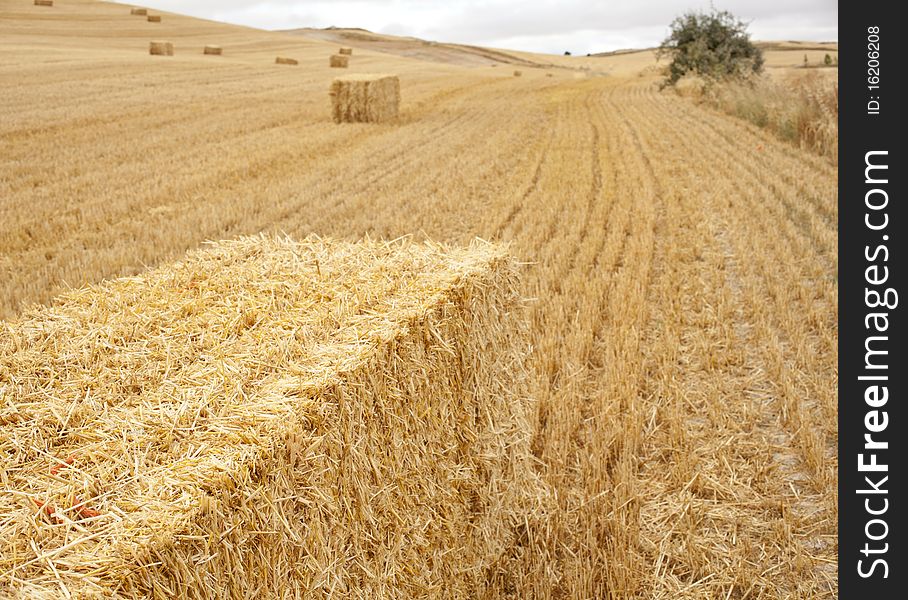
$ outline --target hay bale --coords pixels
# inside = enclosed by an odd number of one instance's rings
[[[399,78],[395,75],[368,74],[370,75],[353,75],[336,78],[333,82],[329,92],[332,100],[333,116],[335,122],[380,122],[392,119],[398,115],[400,98],[400,87]]]
[[[174,52],[173,45],[171,42],[157,41],[151,41],[149,49],[151,55],[169,56],[173,56]]]
[[[0,574],[0,597],[59,597],[63,587],[75,597],[226,597],[249,589],[262,598],[307,597],[391,598],[478,597],[489,573],[506,568],[528,509],[526,494],[537,490],[528,441],[530,408],[524,363],[527,350],[514,264],[501,247],[481,242],[459,250],[435,244],[293,240],[260,236],[210,245],[174,264],[68,293],[0,327],[0,450],[4,471],[0,502]]]
[[[162,17],[159,15],[148,15],[147,17],[147,21],[149,22],[158,23],[162,22]]]
[[[352,48],[349,48],[343,47],[339,49],[338,54],[343,55],[352,55]]]
[[[203,54],[208,55],[222,55],[222,47],[214,45],[206,45],[203,50]]]
[[[53,5],[53,0],[34,0],[34,5],[37,6],[43,6],[52,7]]]
[[[349,62],[349,57],[344,55],[331,55],[329,63],[331,68],[348,68]]]
[[[132,8],[130,12],[131,15],[138,16],[147,16],[147,9],[143,8]]]
[[[293,65],[299,65],[298,60],[292,58],[282,57],[277,57],[275,61],[276,64]]]
[[[550,73],[547,73],[546,76],[547,77],[552,78],[550,77],[554,77],[554,74]]]
[[[518,70],[516,70],[513,72],[513,76],[516,77],[521,77],[522,75],[522,71]]]

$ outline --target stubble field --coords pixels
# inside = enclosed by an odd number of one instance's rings
[[[828,160],[786,144],[742,122],[657,90],[656,77],[621,68],[622,55],[606,57],[584,77],[563,60],[535,69],[532,56],[467,65],[355,47],[349,71],[399,73],[403,99],[397,123],[336,125],[330,119],[328,57],[338,45],[311,36],[263,32],[166,14],[159,25],[130,17],[126,6],[79,0],[57,1],[51,10],[12,0],[0,0],[0,317],[11,319],[32,303],[46,303],[66,288],[135,273],[176,258],[206,241],[266,231],[347,239],[416,237],[464,245],[474,238],[511,242],[511,252],[527,263],[522,274],[533,348],[531,363],[536,412],[532,443],[537,471],[551,493],[526,515],[511,572],[497,574],[489,595],[537,598],[816,598],[836,596],[837,170]],[[150,39],[173,41],[175,57],[148,56]],[[221,44],[225,56],[203,56],[204,44]],[[273,64],[276,55],[298,58],[298,67]]]

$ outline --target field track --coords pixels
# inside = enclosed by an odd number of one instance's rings
[[[530,598],[819,598],[836,594],[837,171],[829,162],[656,88],[653,77],[576,77],[568,69],[523,69],[524,77],[514,79],[508,66],[471,68],[355,50],[349,72],[395,72],[401,76],[403,100],[398,124],[336,126],[329,117],[327,57],[336,45],[299,36],[269,33],[166,15],[159,26],[130,20],[127,6],[73,1],[43,12],[29,2],[1,1],[0,13],[0,317],[12,318],[28,303],[47,302],[64,288],[126,274],[178,257],[201,242],[263,231],[348,238],[406,236],[464,243],[475,237],[512,242],[513,252],[527,262],[523,293],[529,300],[539,424],[532,443],[540,474],[553,490],[522,528],[523,569],[504,575],[502,587]],[[174,58],[147,56],[148,39],[170,39],[177,46]],[[272,64],[277,54],[300,58],[299,68]],[[202,56],[205,43],[224,46],[224,57]]]

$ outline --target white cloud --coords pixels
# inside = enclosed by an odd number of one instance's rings
[[[569,50],[576,54],[632,47],[655,46],[664,37],[673,18],[689,9],[709,9],[710,0],[650,0],[645,2],[570,0],[459,0],[360,0],[340,1],[318,0],[144,0],[148,7],[266,29],[339,26],[361,27],[374,31],[436,40],[556,53]],[[837,39],[837,2],[833,0],[716,0],[713,4],[718,8],[728,10],[749,23],[754,38],[769,40],[793,39],[823,41]]]

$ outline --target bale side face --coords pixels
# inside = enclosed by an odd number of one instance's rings
[[[282,57],[277,57],[275,61],[276,64],[291,65],[299,65],[298,60],[292,58]]]
[[[147,17],[147,21],[149,22],[158,23],[162,22],[162,17],[159,15],[148,15]]]
[[[489,571],[505,568],[516,525],[523,521],[525,495],[533,492],[523,340],[515,266],[498,247],[481,243],[465,250],[406,243],[303,241],[259,237],[221,243],[145,274],[70,293],[0,329],[0,449],[7,470],[0,498],[0,573],[15,572],[15,578],[0,581],[0,598],[19,593],[58,595],[62,583],[72,592],[131,597],[226,597],[225,591],[256,590],[263,597],[423,598],[480,596]]]
[[[138,16],[147,16],[147,9],[141,8],[132,8],[130,12],[131,15]]]
[[[396,118],[399,112],[400,94],[399,77],[392,75],[358,75],[336,78],[332,84],[330,91],[334,121],[338,123],[345,122],[382,122]]]
[[[203,53],[206,55],[222,55],[223,51],[221,47],[212,45],[206,45]]]
[[[331,55],[329,61],[330,67],[335,68],[348,68],[349,62],[349,57],[342,55]]]
[[[171,42],[155,41],[150,42],[149,51],[151,55],[169,56],[173,56],[174,52],[173,45]]]
[[[352,48],[340,48],[338,53],[341,55],[352,55],[353,51]]]

